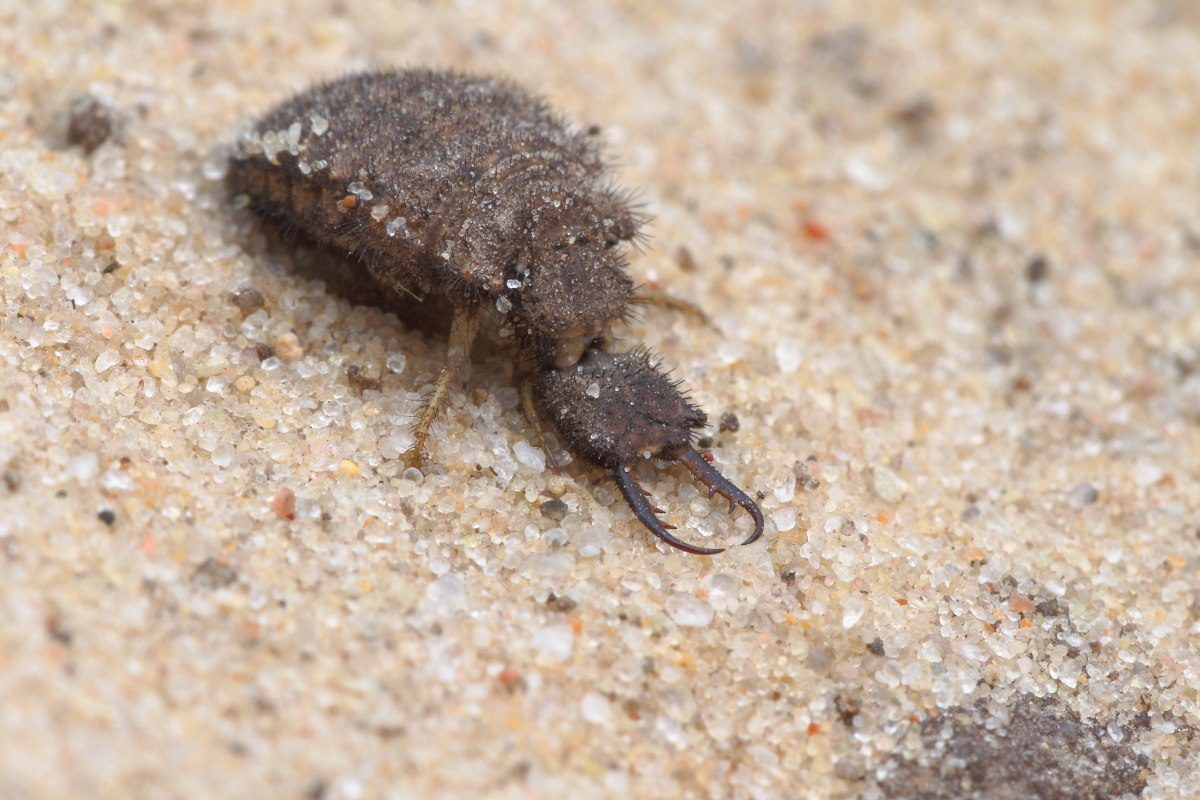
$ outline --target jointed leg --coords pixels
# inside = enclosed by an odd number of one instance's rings
[[[444,406],[451,384],[460,370],[468,363],[472,344],[479,328],[479,317],[474,309],[457,309],[452,321],[446,362],[435,381],[432,393],[426,400],[412,428],[414,439],[412,446],[401,456],[408,467],[419,466],[424,456],[425,444],[432,424]]]
[[[630,299],[630,303],[645,305],[653,305],[682,313],[703,325],[708,326],[712,325],[711,321],[705,312],[697,305],[658,288],[642,285],[635,289]]]
[[[530,376],[526,376],[522,381],[521,393],[523,410],[528,424],[533,430],[540,446],[544,453],[552,469],[557,471],[560,467],[547,442],[536,407],[533,392],[533,382]]]

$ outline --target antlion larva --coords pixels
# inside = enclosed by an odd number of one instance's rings
[[[688,552],[711,554],[721,550],[691,546],[672,536],[630,471],[636,461],[650,457],[683,462],[709,488],[746,509],[756,522],[747,544],[760,537],[764,522],[755,502],[721,475],[692,446],[693,433],[706,419],[644,353],[612,354],[610,328],[639,300],[627,271],[624,243],[637,237],[644,220],[614,183],[594,138],[568,124],[537,97],[504,80],[418,69],[355,74],[302,92],[267,113],[239,140],[228,175],[231,189],[259,213],[325,246],[352,256],[347,267],[374,282],[382,301],[404,294],[445,304],[453,311],[447,360],[413,426],[414,444],[404,457],[413,466],[422,460],[429,431],[460,368],[466,363],[483,314],[495,314],[512,330],[528,413],[536,407],[573,453],[610,470],[638,518],[661,539]],[[581,369],[592,370],[582,391],[577,378]],[[668,408],[674,416],[653,415]]]

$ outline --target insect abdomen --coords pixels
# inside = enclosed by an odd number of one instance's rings
[[[377,280],[445,294],[464,292],[474,298],[497,295],[504,285],[506,262],[527,235],[531,203],[553,194],[568,196],[600,192],[604,166],[598,150],[586,135],[571,130],[533,95],[500,80],[424,70],[360,74],[322,85],[295,97],[272,110],[241,141],[229,175],[233,191],[246,194],[254,207],[322,244],[358,255]]]

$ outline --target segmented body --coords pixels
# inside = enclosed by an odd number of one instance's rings
[[[274,108],[242,138],[231,164],[229,184],[258,210],[322,243],[356,255],[375,280],[390,288],[445,297],[453,307],[488,304],[511,317],[519,333],[553,338],[600,333],[625,308],[632,285],[617,243],[637,235],[638,220],[625,195],[613,188],[601,153],[592,137],[567,125],[536,97],[504,81],[429,70],[364,73],[315,87]]]
[[[707,419],[644,352],[610,353],[609,325],[627,313],[632,291],[621,243],[635,237],[641,223],[626,194],[614,189],[599,149],[589,136],[568,126],[533,95],[501,80],[426,70],[363,73],[314,87],[273,109],[240,139],[227,176],[232,190],[257,211],[325,246],[356,256],[345,264],[390,306],[403,294],[433,299],[453,310],[446,362],[412,427],[414,443],[403,457],[414,466],[421,462],[432,422],[445,403],[452,379],[467,362],[482,312],[495,310],[513,330],[525,380],[527,411],[539,408],[572,452],[610,471],[637,518],[666,543],[691,553],[712,554],[721,549],[691,545],[673,536],[631,470],[639,462],[651,458],[682,463],[708,488],[749,512],[755,525],[745,544],[760,537],[765,522],[756,504],[693,448],[694,433]]]

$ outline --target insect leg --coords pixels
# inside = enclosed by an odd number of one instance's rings
[[[712,321],[704,311],[698,305],[656,287],[644,285],[639,285],[634,290],[630,298],[630,303],[640,305],[652,305],[682,313],[691,318],[698,323],[708,327],[713,327]]]
[[[533,390],[533,378],[527,374],[522,380],[521,391],[522,407],[527,422],[534,432],[536,438],[547,459],[552,470],[557,472],[560,466],[548,444],[537,410]]]
[[[471,346],[478,331],[480,317],[474,308],[456,309],[452,323],[446,362],[435,381],[433,391],[424,403],[412,428],[414,438],[413,445],[401,456],[407,466],[419,466],[424,456],[425,444],[432,424],[444,406],[451,384],[458,373],[469,361]]]

